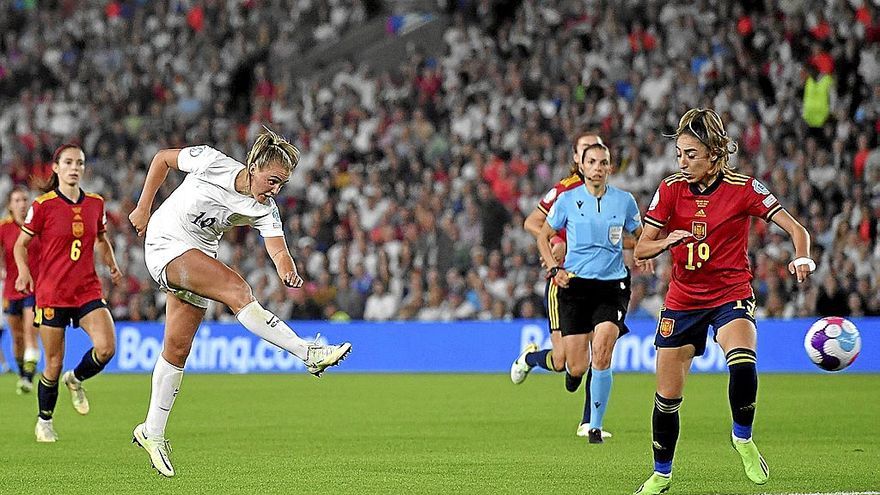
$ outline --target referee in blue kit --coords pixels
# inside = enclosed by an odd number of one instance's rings
[[[548,308],[558,319],[565,349],[567,373],[566,388],[573,392],[578,388],[584,375],[592,366],[592,380],[589,391],[590,402],[583,407],[590,412],[588,437],[590,443],[603,443],[602,434],[603,421],[612,386],[612,353],[617,339],[629,331],[624,324],[631,292],[629,271],[624,263],[623,252],[624,230],[639,238],[642,228],[639,210],[632,194],[606,184],[611,171],[610,152],[603,144],[595,144],[586,148],[579,168],[585,185],[563,192],[549,212],[538,240],[539,251],[546,266],[551,267],[547,274],[559,288],[556,307]],[[561,229],[566,229],[568,240],[564,266],[558,266],[551,252],[550,239]]]

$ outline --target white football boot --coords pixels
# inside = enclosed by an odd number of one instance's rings
[[[319,334],[313,343],[308,345],[307,352],[307,356],[304,363],[308,372],[315,376],[320,376],[327,367],[334,366],[344,359],[351,350],[351,344],[347,342],[339,345],[321,344],[318,342]]]
[[[171,450],[169,442],[164,437],[147,437],[145,430],[145,426],[142,422],[134,428],[132,442],[136,444],[145,450],[149,454],[152,466],[162,475],[166,477],[173,477],[175,473],[169,457]]]
[[[90,409],[90,405],[81,382],[74,376],[73,371],[67,371],[62,376],[62,382],[64,383],[71,393],[71,398],[74,409],[81,415],[85,415],[89,413]]]
[[[53,443],[58,440],[58,436],[54,429],[52,419],[46,420],[38,418],[35,428],[36,441],[42,443]]]
[[[525,361],[525,357],[528,353],[535,352],[539,350],[538,346],[534,342],[530,342],[524,349],[517,359],[511,364],[510,375],[511,381],[515,384],[520,384],[525,380],[532,368]]]

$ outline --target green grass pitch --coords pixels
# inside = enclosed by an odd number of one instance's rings
[[[617,374],[605,426],[615,436],[603,445],[591,445],[575,435],[583,400],[582,392],[567,394],[560,375],[534,374],[521,386],[513,386],[506,375],[347,375],[330,371],[321,379],[303,375],[186,375],[168,430],[177,478],[164,480],[150,468],[147,455],[130,443],[132,427],[143,419],[149,396],[150,376],[103,375],[86,383],[93,411],[84,418],[74,413],[66,389],[61,388],[55,418],[59,444],[36,444],[33,433],[36,411],[36,395],[15,396],[13,375],[0,376],[0,493],[188,494],[263,493],[392,494],[621,494],[630,493],[651,473],[650,424],[654,379],[653,375]],[[730,426],[725,375],[691,375],[680,417],[683,427],[676,457],[672,494],[857,492],[880,489],[880,378],[876,375],[767,375],[761,376],[755,438],[771,469],[771,481],[762,487],[750,483],[728,441]]]

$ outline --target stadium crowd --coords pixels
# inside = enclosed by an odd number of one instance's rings
[[[688,107],[711,107],[721,113],[740,149],[733,161],[739,172],[757,176],[812,233],[819,273],[800,287],[785,270],[793,249],[774,226],[755,220],[750,243],[760,317],[880,314],[880,146],[880,11],[868,1],[692,2],[588,2],[524,0],[507,9],[494,9],[492,1],[450,2],[445,55],[433,59],[413,50],[396,71],[375,73],[366,65],[350,64],[327,81],[294,79],[290,72],[302,50],[338,37],[347,25],[363,21],[369,11],[361,1],[316,2],[236,0],[78,2],[64,0],[36,9],[34,1],[0,0],[0,194],[47,173],[52,149],[74,138],[85,145],[88,171],[84,188],[106,197],[111,234],[127,281],[119,287],[103,281],[116,320],[162,319],[164,299],[145,270],[142,242],[128,223],[149,160],[159,148],[208,143],[240,161],[263,124],[289,137],[302,151],[300,164],[278,200],[291,250],[307,283],[302,291],[284,288],[262,251],[256,230],[233,230],[222,242],[220,258],[245,276],[261,300],[279,316],[292,319],[442,320],[541,317],[544,282],[533,238],[522,229],[523,220],[553,184],[568,174],[572,138],[581,130],[596,129],[610,146],[617,171],[611,183],[633,193],[644,212],[660,180],[677,169],[672,142],[664,137]],[[669,276],[669,258],[659,257],[656,275],[635,274],[629,317],[656,317]],[[214,304],[208,318],[233,319],[228,310]],[[164,197],[176,184],[172,178],[159,193]]]

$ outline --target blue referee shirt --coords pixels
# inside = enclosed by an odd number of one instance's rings
[[[585,185],[562,193],[549,211],[547,222],[555,231],[565,229],[567,238],[567,251],[563,268],[570,273],[584,279],[609,280],[623,279],[627,274],[622,255],[623,247],[623,230],[632,233],[641,226],[641,219],[636,201],[630,193],[608,185],[605,194],[600,198],[595,197],[589,193]]]

